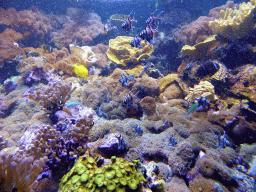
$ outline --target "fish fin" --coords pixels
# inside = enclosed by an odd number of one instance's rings
[[[156,43],[152,38],[149,42],[149,43],[154,44]]]

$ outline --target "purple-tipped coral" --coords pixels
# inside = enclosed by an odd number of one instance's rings
[[[42,127],[38,126],[34,126],[33,128],[27,130],[21,138],[20,143],[22,146],[20,147],[24,149],[24,153],[27,156],[35,158],[35,159],[46,158],[46,163],[44,167],[44,172],[40,175],[35,183],[34,188],[38,189],[42,183],[41,179],[48,179],[54,186],[58,185],[60,178],[73,166],[75,161],[79,156],[84,154],[86,150],[85,142],[75,142],[82,138],[87,138],[88,131],[81,134],[75,134],[74,127],[71,127],[68,134],[64,135],[59,131],[57,131],[55,125],[54,127],[48,126]],[[24,140],[28,140],[30,142],[24,142]],[[50,171],[50,174],[46,174],[46,173]]]
[[[43,68],[39,68],[38,67],[34,68],[31,72],[30,70],[29,72],[25,78],[25,84],[30,85],[31,85],[35,82],[38,82],[44,79],[46,79],[45,73]]]

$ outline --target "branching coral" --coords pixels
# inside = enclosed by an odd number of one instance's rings
[[[220,14],[221,14],[220,18],[213,21],[209,21],[209,25],[214,32],[215,33],[223,36],[229,39],[238,39],[246,36],[253,30],[254,26],[255,7],[256,3],[255,0],[251,0],[251,2],[239,4],[239,8],[238,9],[234,9],[228,8],[224,11],[225,10],[220,10]]]
[[[51,115],[56,113],[56,111],[61,110],[62,110],[67,100],[69,100],[71,96],[71,94],[75,89],[76,88],[72,88],[72,83],[64,84],[61,79],[56,78],[52,78],[48,84],[39,88],[36,88],[29,94],[29,98],[35,101],[38,101],[39,103],[42,107],[45,112]]]
[[[219,7],[216,7],[210,10],[208,15],[209,17],[213,17],[217,19],[221,17],[220,11],[222,10],[226,10],[228,8],[233,8],[231,9],[238,8],[238,5],[236,4],[232,1],[227,1],[226,4]]]
[[[50,170],[51,174],[47,177],[57,185],[62,176],[69,171],[74,164],[75,160],[81,155],[83,155],[87,148],[86,148],[85,144],[87,140],[88,132],[89,128],[87,126],[87,132],[80,128],[75,126],[75,125],[65,132],[65,130],[57,131],[56,126],[43,126],[43,127],[35,125],[36,126],[28,128],[22,137],[20,142],[23,154],[27,156],[32,157],[35,159],[45,158],[45,164],[44,171],[47,176],[46,171]],[[40,187],[40,181],[35,181],[32,188]],[[73,134],[75,133],[81,133],[79,134]],[[87,116],[85,117],[82,118],[87,118]],[[80,132],[76,131],[79,130]]]

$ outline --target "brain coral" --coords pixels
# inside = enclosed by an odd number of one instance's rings
[[[232,39],[238,39],[244,37],[248,35],[248,33],[252,31],[254,27],[254,18],[256,1],[255,0],[251,0],[251,2],[239,4],[239,8],[238,9],[234,9],[228,8],[224,11],[225,10],[221,10],[220,13],[221,14],[220,18],[213,21],[209,21],[209,25],[213,30],[216,34],[222,35],[227,38]]]
[[[135,63],[138,63],[140,59],[147,59],[153,51],[153,45],[151,44],[145,44],[145,42],[140,43],[143,47],[143,49],[135,48],[130,46],[130,43],[133,38],[134,37],[123,36],[119,36],[114,39],[111,39],[109,42],[109,48],[107,51],[107,55],[109,59],[117,64],[121,64],[125,66],[126,66],[127,63],[131,61]]]
[[[121,158],[116,158],[114,155],[111,159],[111,164],[107,164],[103,167],[98,167],[97,163],[93,157],[82,156],[75,164],[71,170],[61,179],[60,187],[59,192],[70,191],[129,191],[142,191],[142,182],[146,181],[143,175],[135,169],[136,163],[129,162]]]

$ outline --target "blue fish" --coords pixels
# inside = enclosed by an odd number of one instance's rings
[[[66,104],[66,107],[69,108],[73,108],[79,106],[77,105],[81,105],[81,103],[79,102],[70,102]]]

